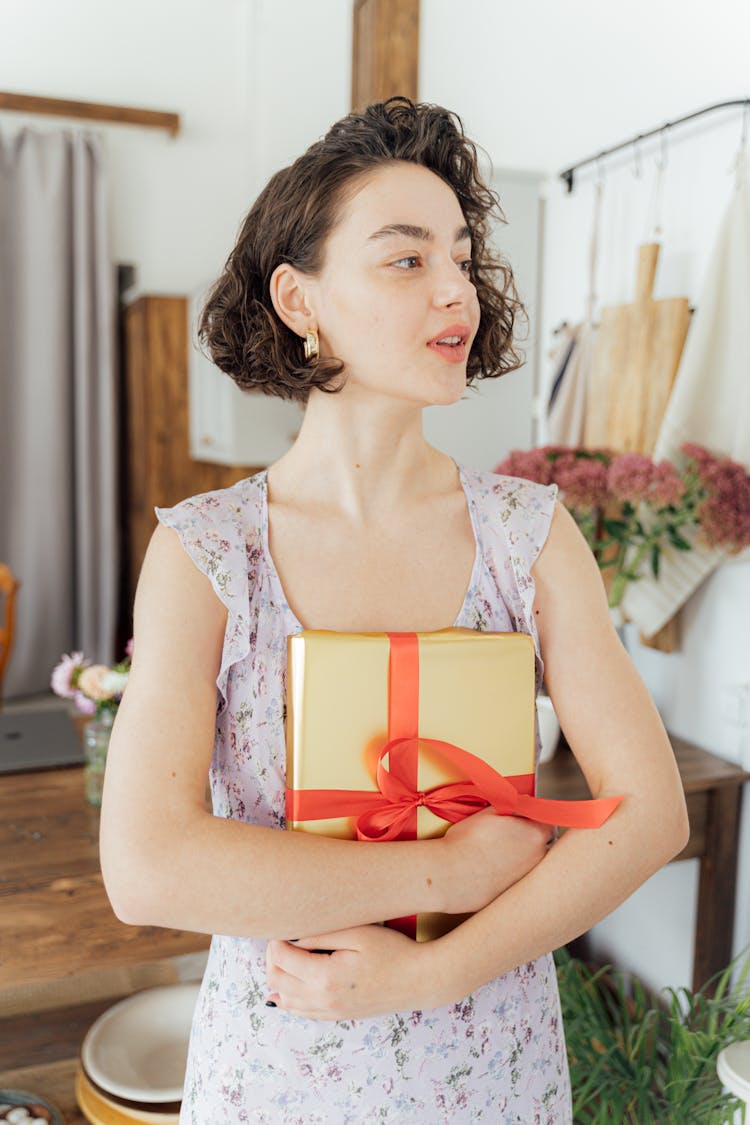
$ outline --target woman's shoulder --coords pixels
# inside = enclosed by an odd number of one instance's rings
[[[176,532],[183,547],[198,568],[227,590],[241,587],[254,572],[262,553],[263,487],[264,483],[262,471],[228,487],[195,494],[170,507],[156,507],[155,511],[159,524]]]
[[[170,506],[157,506],[155,510],[160,521],[203,522],[212,526],[224,521],[230,523],[239,520],[246,524],[249,509],[253,506],[259,507],[262,502],[262,491],[265,469],[251,476],[242,479],[227,487],[207,491],[191,495]]]
[[[558,495],[558,486],[554,484],[545,484],[525,478],[462,466],[462,473],[471,490],[472,496],[488,518],[499,519],[502,525],[552,516]]]

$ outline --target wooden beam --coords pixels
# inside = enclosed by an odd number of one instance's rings
[[[354,0],[353,9],[352,82],[351,97],[353,110],[363,110],[367,104],[385,99],[393,95],[404,95],[416,101],[418,96],[419,0]]]
[[[175,113],[39,96],[4,92],[0,92],[0,110],[8,110],[36,114],[58,116],[166,129],[173,136],[177,135],[180,125],[179,115]]]

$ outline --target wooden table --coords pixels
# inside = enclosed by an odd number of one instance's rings
[[[74,767],[0,776],[0,988],[72,976],[95,967],[119,967],[205,949],[211,940],[208,936],[169,929],[125,925],[115,917],[104,889],[98,858],[99,812],[85,803],[82,767]]]
[[[154,927],[127,926],[116,919],[107,897],[100,870],[98,842],[100,813],[85,802],[82,766],[0,776],[0,1013],[4,997],[28,990],[32,1007],[36,996],[66,985],[66,995],[75,994],[76,981],[90,978],[92,970],[102,973],[166,962],[177,955],[208,949],[209,935]],[[45,1095],[65,1113],[71,1125],[85,1121],[76,1108],[73,1086],[75,1058],[88,1026],[123,994],[90,1000],[83,996],[61,1008],[44,1003],[44,1010],[0,1019],[0,1087],[15,1086]]]
[[[687,846],[672,862],[698,857],[700,867],[693,964],[693,990],[702,987],[711,976],[725,968],[731,958],[735,902],[739,824],[743,786],[750,778],[749,774],[732,763],[714,755],[681,738],[670,736],[685,792],[690,825],[690,836]],[[561,744],[554,758],[540,767],[538,790],[543,796],[572,799],[590,796],[588,787],[571,751],[561,735]]]

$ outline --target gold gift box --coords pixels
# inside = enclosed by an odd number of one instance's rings
[[[390,640],[388,633],[344,633],[309,629],[288,637],[286,747],[288,790],[346,790],[378,792],[375,777],[378,754],[388,741]],[[433,632],[417,633],[419,670],[418,734],[421,739],[438,739],[468,750],[505,776],[533,775],[535,768],[535,647],[528,634],[479,632],[468,628],[451,628]],[[421,790],[466,778],[430,746],[419,746],[417,787]],[[355,815],[318,820],[287,820],[287,828],[339,838],[356,838]],[[457,926],[467,915],[418,914],[416,940],[429,940]],[[417,834],[419,839],[441,837],[450,825],[422,806],[417,811]]]

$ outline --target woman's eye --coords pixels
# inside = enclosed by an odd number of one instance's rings
[[[405,262],[410,264],[405,267],[408,270],[413,268],[413,264],[417,263],[419,260],[418,256],[412,255],[400,259],[392,264],[397,267],[402,268]]]
[[[458,263],[460,269],[467,274],[471,272],[473,264],[472,260],[470,259]]]

